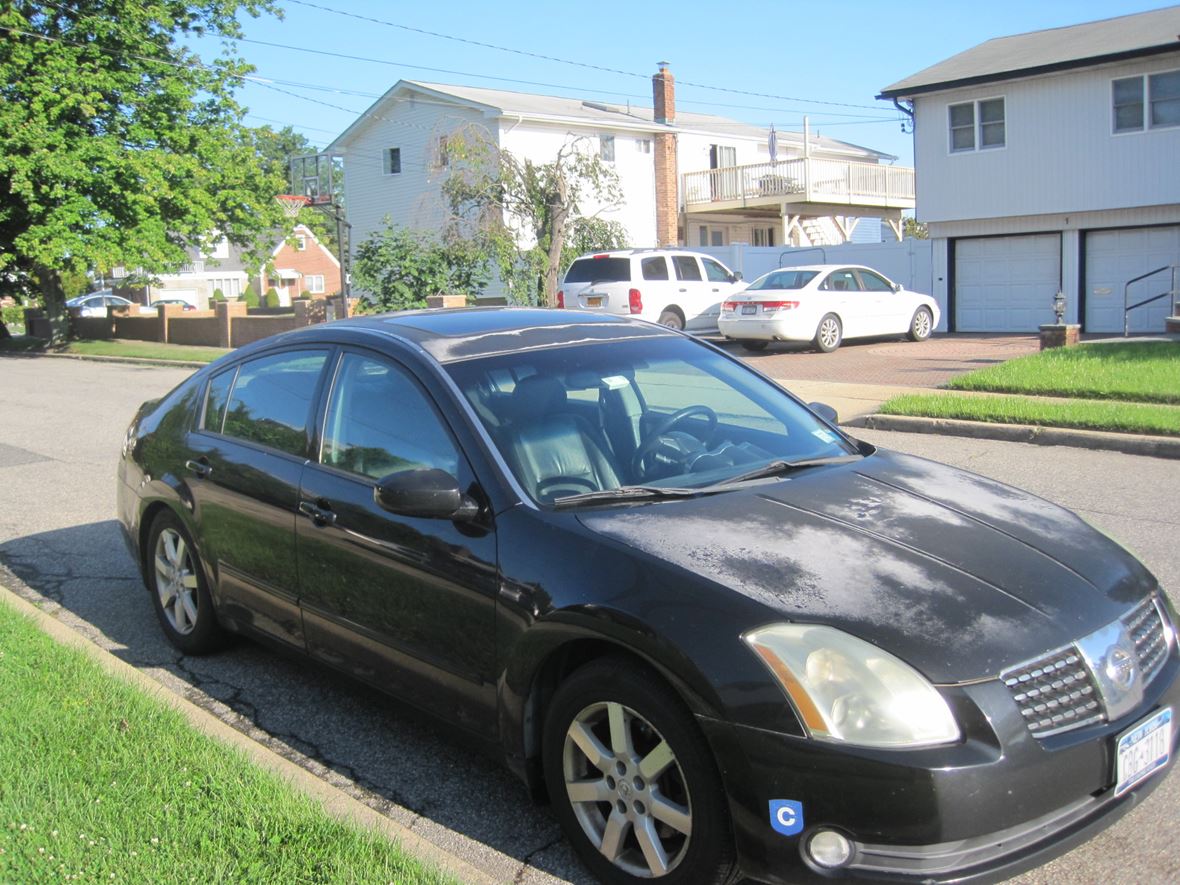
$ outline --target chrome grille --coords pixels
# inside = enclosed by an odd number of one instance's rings
[[[1089,672],[1075,648],[1071,645],[1031,662],[1004,672],[1001,677],[1011,692],[1031,733],[1038,738],[1105,720],[1105,714]]]
[[[1042,738],[1108,719],[1107,712],[1096,683],[1076,644],[1072,644],[1003,672],[1001,677],[1019,708],[1032,736]],[[1134,644],[1143,686],[1148,685],[1164,666],[1171,646],[1168,627],[1162,609],[1153,596],[1142,602],[1120,620]]]
[[[1163,666],[1167,658],[1168,648],[1167,636],[1161,616],[1153,598],[1149,598],[1121,620],[1134,642],[1144,686],[1148,684]]]

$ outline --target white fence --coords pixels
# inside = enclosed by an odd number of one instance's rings
[[[741,243],[723,247],[702,247],[695,250],[712,255],[749,281],[778,268],[814,264],[862,265],[875,270],[912,291],[929,294],[935,293],[931,241],[908,238],[900,242],[849,243],[832,246],[802,247],[752,247]],[[937,330],[946,331],[946,306],[940,298],[941,319]]]

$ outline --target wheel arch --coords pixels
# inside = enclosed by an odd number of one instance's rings
[[[659,312],[659,316],[666,312],[672,312],[678,315],[683,327],[686,327],[687,323],[686,313],[677,303],[670,303],[662,308]]]

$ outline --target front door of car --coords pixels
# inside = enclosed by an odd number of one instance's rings
[[[498,587],[495,536],[489,519],[476,524],[395,514],[376,504],[375,489],[379,479],[404,470],[435,467],[457,478],[462,489],[479,491],[474,474],[433,400],[408,370],[385,357],[359,350],[342,352],[327,399],[318,456],[303,472],[296,536],[301,601],[309,654],[403,697],[416,705],[485,734],[495,728],[495,600]]]
[[[302,648],[305,640],[297,600],[298,585],[294,538],[300,481],[309,445],[308,428],[329,349],[290,350],[263,356],[224,370],[211,379],[198,430],[190,435],[185,468],[192,496],[198,546],[214,574],[219,612],[264,634]]]
[[[873,331],[865,334],[881,335],[898,333],[908,329],[911,317],[904,297],[894,292],[892,284],[886,279],[873,271],[861,268],[857,271],[867,300],[871,300],[871,312]]]
[[[722,303],[730,295],[742,289],[742,284],[734,279],[734,275],[716,260],[702,256],[700,260],[704,269],[708,291],[706,296],[711,303],[707,309],[706,314],[709,318],[712,326],[715,326],[719,317]]]

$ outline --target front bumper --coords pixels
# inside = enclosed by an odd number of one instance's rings
[[[958,688],[954,702],[967,739],[955,746],[908,751],[883,751],[841,746],[702,718],[701,722],[722,766],[743,873],[756,880],[781,883],[851,878],[901,882],[994,882],[1057,857],[1113,823],[1157,787],[1175,760],[1178,730],[1173,730],[1171,763],[1122,796],[1114,796],[1114,765],[1116,736],[1157,709],[1169,706],[1180,713],[1180,665],[1174,653],[1150,687],[1143,705],[1123,719],[1040,740],[1032,738],[1003,685],[996,681]],[[839,870],[825,870],[810,863],[803,850],[808,838],[821,828],[836,829],[855,843],[850,862]],[[797,835],[785,836],[771,828],[770,801],[789,800],[801,803],[803,828]]]

